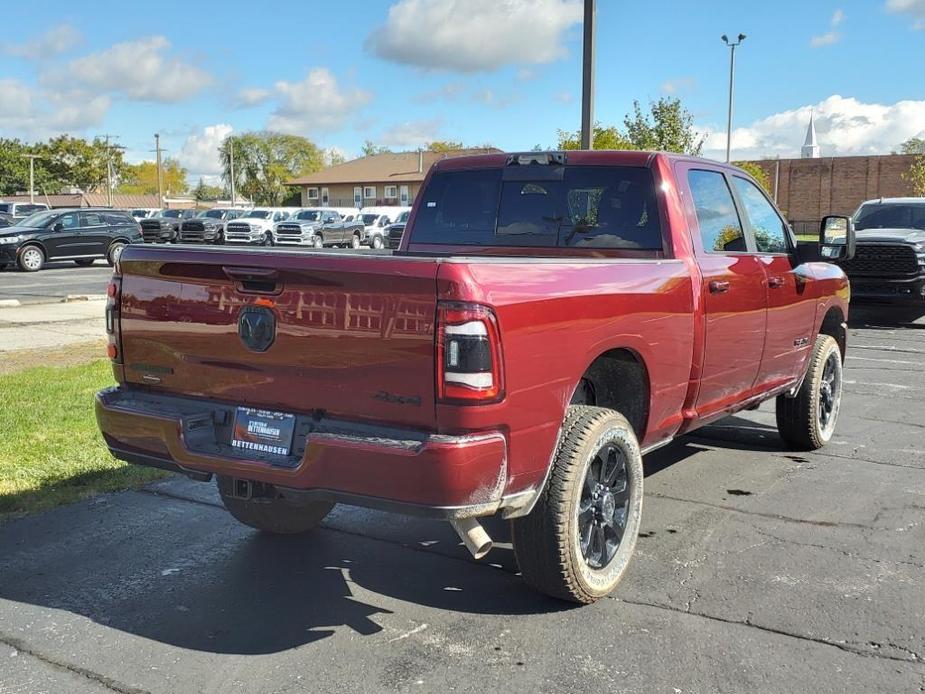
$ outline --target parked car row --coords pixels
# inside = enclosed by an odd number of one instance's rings
[[[37,212],[49,210],[49,206],[44,203],[10,202],[0,201],[0,226],[3,226],[2,219],[6,219],[13,222],[21,220]]]

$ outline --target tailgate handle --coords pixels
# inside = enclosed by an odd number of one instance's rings
[[[249,293],[278,294],[282,288],[277,284],[278,272],[275,268],[256,268],[224,266],[222,268],[225,275],[234,282],[237,290],[241,292]]]

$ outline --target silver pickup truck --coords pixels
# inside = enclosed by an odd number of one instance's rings
[[[302,209],[286,220],[275,225],[273,232],[274,245],[298,245],[319,248],[329,246],[348,245],[355,234],[363,231],[362,222],[345,221],[339,213],[333,210],[321,208]]]

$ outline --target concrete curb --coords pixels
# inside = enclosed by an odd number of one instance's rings
[[[108,297],[104,294],[93,294],[89,295],[68,295],[64,298],[59,300],[59,303],[64,303],[90,301],[104,300]]]

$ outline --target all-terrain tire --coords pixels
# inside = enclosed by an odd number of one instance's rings
[[[511,521],[514,552],[524,580],[536,590],[556,598],[582,604],[592,603],[613,591],[623,577],[634,550],[640,526],[643,494],[643,471],[641,453],[633,428],[622,414],[610,409],[588,406],[570,406],[565,418],[551,474],[531,514]],[[598,451],[612,443],[624,456],[628,495],[624,511],[625,528],[612,559],[600,568],[593,568],[582,554],[578,515],[586,477]]]
[[[275,534],[297,534],[306,532],[316,528],[336,504],[329,502],[298,502],[279,497],[271,499],[262,497],[249,499],[238,498],[232,494],[233,479],[225,476],[217,476],[217,484],[224,506],[235,519],[244,524],[259,530]]]
[[[780,436],[791,449],[808,451],[820,448],[826,444],[833,435],[841,400],[842,382],[842,355],[837,341],[829,335],[821,334],[816,338],[805,378],[796,397],[778,396],[776,400],[776,421]],[[832,400],[832,409],[825,424],[821,421],[821,411],[827,404],[823,383],[827,364],[834,379],[834,392],[829,393]]]

